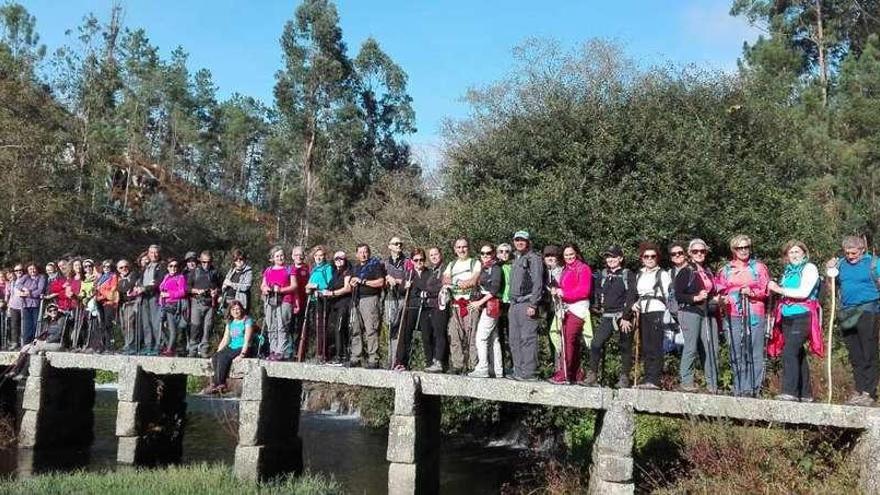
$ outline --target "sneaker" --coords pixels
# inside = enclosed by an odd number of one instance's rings
[[[475,369],[475,370],[467,374],[468,377],[475,378],[489,378],[490,374],[489,376],[488,370],[481,370]]]
[[[679,391],[686,393],[693,393],[698,391],[698,387],[692,384],[683,384],[679,386]]]
[[[380,367],[378,362],[368,362],[366,366],[364,367],[367,369],[376,370],[374,369],[379,369]]]
[[[529,377],[523,377],[519,376],[521,377],[515,377],[514,379],[521,382],[536,382],[540,381],[540,379],[536,377],[533,376]]]
[[[637,389],[646,390],[660,390],[659,386],[653,383],[649,382],[645,382],[636,386]]]
[[[792,395],[788,394],[779,394],[774,397],[775,400],[786,401],[798,401],[798,398]]]
[[[801,397],[800,400],[800,402],[806,403],[810,403],[814,402],[814,401],[813,397]]]
[[[616,388],[620,389],[625,388],[630,388],[631,384],[629,377],[626,375],[620,375],[618,380],[616,384]]]
[[[443,371],[443,367],[441,362],[440,361],[435,359],[430,366],[426,367],[424,371],[426,372],[433,373],[440,373]]]
[[[462,369],[461,368],[451,367],[447,372],[452,375],[459,375],[462,373]]]
[[[176,351],[172,349],[168,348],[167,348],[161,352],[161,356],[166,357],[176,357]]]
[[[402,364],[397,364],[399,365],[394,366],[392,370],[398,372],[402,372],[407,371],[407,367]]]
[[[214,388],[214,392],[213,393],[222,395],[228,393],[228,389],[226,385],[225,384],[221,384]]]
[[[216,388],[214,385],[210,384],[209,385],[205,387],[200,391],[199,392],[200,395],[211,395],[215,392]]]
[[[847,399],[844,403],[846,405],[859,405],[856,403],[858,403],[861,397],[861,393],[857,392],[853,392]]]
[[[874,401],[870,394],[866,392],[855,394],[845,403],[848,405],[856,406],[869,407],[873,405]]]
[[[560,377],[554,375],[551,378],[547,379],[547,382],[552,384],[561,385],[568,385],[569,383],[568,381]]]
[[[18,373],[11,379],[14,381],[22,381],[26,379],[28,377],[22,373]]]

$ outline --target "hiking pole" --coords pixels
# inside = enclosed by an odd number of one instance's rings
[[[634,379],[633,386],[638,387],[639,371],[640,340],[639,338],[640,312],[635,310],[633,322],[634,342],[634,359]]]
[[[553,300],[557,323],[560,333],[560,348],[561,368],[565,376],[566,382],[570,384],[569,374],[567,369],[566,354],[565,332],[563,324],[564,318],[564,311],[562,305],[561,298],[557,295],[553,296]]]
[[[832,404],[833,389],[832,384],[832,350],[834,325],[836,314],[836,278],[840,272],[837,267],[826,269],[827,274],[831,280],[831,305],[829,322],[828,327],[828,345],[826,361],[826,369],[828,385],[827,398],[827,403]]]
[[[300,339],[298,348],[297,353],[297,361],[302,362],[306,351],[307,339],[307,333],[308,313],[311,303],[311,297],[306,297],[306,304],[305,308],[303,312],[303,321],[300,334]]]
[[[405,340],[404,331],[404,325],[406,316],[409,297],[411,286],[413,271],[410,269],[407,282],[409,284],[406,288],[404,298],[400,321],[398,326],[397,339],[395,350],[394,358],[389,360],[389,362],[393,363],[397,360],[400,350],[401,341]],[[395,367],[392,363],[392,369]],[[404,363],[396,363],[400,365]],[[389,337],[390,335],[390,329],[389,331]]]

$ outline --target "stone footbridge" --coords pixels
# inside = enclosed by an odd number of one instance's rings
[[[862,432],[853,456],[859,467],[861,492],[880,494],[880,408],[790,402],[648,390],[593,388],[412,372],[354,369],[290,362],[272,362],[249,359],[235,365],[232,375],[244,378],[239,406],[239,435],[234,468],[237,476],[255,480],[302,469],[302,445],[298,430],[302,381],[391,389],[395,391],[394,411],[388,430],[389,494],[438,493],[439,487],[440,398],[444,396],[596,410],[598,414],[590,480],[591,494],[633,493],[633,470],[634,414],[639,413],[752,421],[778,425],[811,425],[853,429]],[[118,463],[151,464],[170,457],[179,459],[182,447],[182,426],[186,407],[186,376],[212,376],[211,361],[204,359],[79,354],[59,352],[32,357],[22,403],[19,448],[24,458],[35,458],[56,448],[87,447],[93,441],[94,370],[108,370],[119,374],[116,428]],[[16,357],[15,353],[0,353],[0,365],[10,365]],[[7,396],[15,390],[7,383],[0,391]]]

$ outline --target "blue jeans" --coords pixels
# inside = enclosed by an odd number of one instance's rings
[[[703,366],[707,389],[711,391],[717,390],[718,349],[719,345],[714,317],[705,317],[695,312],[685,311],[679,311],[678,315],[679,321],[684,338],[684,347],[682,351],[680,370],[680,381],[683,386],[694,386],[694,364],[699,356],[698,347],[701,343],[705,358]]]
[[[38,324],[39,314],[38,316],[39,308],[37,307],[26,307],[21,310],[22,323],[21,346],[31,343],[35,338]]]
[[[750,330],[744,338],[743,333],[742,317],[737,316],[729,316],[726,321],[728,342],[730,349],[730,358],[734,379],[734,394],[756,394],[761,390],[764,377],[764,349],[765,339],[763,325],[765,319],[752,316],[750,323]],[[747,338],[749,332],[752,339]]]

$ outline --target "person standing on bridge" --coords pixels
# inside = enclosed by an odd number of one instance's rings
[[[141,337],[138,331],[140,298],[139,293],[139,276],[132,268],[131,264],[127,259],[122,259],[117,262],[116,267],[119,274],[117,288],[119,307],[119,319],[124,343],[122,351],[124,355],[133,355],[138,353],[141,344],[139,340]]]
[[[415,248],[412,252],[411,263],[413,267],[411,273],[406,273],[402,288],[405,294],[400,304],[405,304],[406,309],[402,311],[402,332],[399,331],[400,327],[390,330],[397,335],[393,340],[392,350],[394,356],[393,371],[404,371],[410,368],[410,359],[413,335],[415,331],[422,331],[423,338],[429,331],[422,330],[430,326],[428,311],[426,305],[427,291],[431,275],[430,271],[426,266],[427,256],[423,249]],[[402,343],[398,339],[403,339]]]
[[[664,320],[667,314],[667,297],[670,292],[671,282],[670,274],[660,267],[660,248],[652,242],[644,242],[639,245],[639,256],[642,266],[636,277],[636,290],[638,294],[638,299],[633,309],[639,312],[639,324],[637,329],[640,340],[640,350],[644,360],[645,373],[643,382],[635,384],[637,388],[652,390],[660,390],[660,381],[663,364],[663,342],[664,332],[663,328]]]
[[[351,330],[351,353],[349,365],[355,367],[360,366],[363,359],[367,359],[366,367],[370,369],[379,369],[379,328],[381,321],[381,314],[380,295],[385,284],[385,273],[384,266],[378,258],[372,258],[370,247],[366,244],[358,244],[356,253],[358,263],[354,268],[350,283],[353,292],[354,302],[354,309],[358,324],[353,326]]]
[[[19,349],[21,346],[20,340],[21,336],[22,324],[23,298],[20,291],[16,287],[17,283],[24,275],[24,266],[20,263],[16,263],[12,271],[12,275],[11,279],[7,281],[7,300],[9,324],[7,340],[7,350],[11,351]]]
[[[37,265],[32,262],[27,265],[27,273],[17,280],[14,287],[18,292],[22,300],[22,325],[21,346],[33,341],[35,337],[39,320],[42,316],[39,312],[46,287],[45,277],[40,274]]]
[[[317,245],[312,248],[311,253],[313,264],[306,288],[307,293],[314,310],[310,319],[315,336],[315,357],[321,363],[328,361],[328,340],[329,302],[324,296],[329,288],[333,275],[333,267],[327,260],[327,248],[322,245]],[[304,354],[308,351],[308,340],[306,340]],[[302,336],[307,337],[307,333]]]
[[[684,339],[680,368],[680,386],[682,391],[693,392],[697,390],[694,380],[694,365],[700,354],[698,348],[701,343],[704,359],[703,368],[707,391],[713,394],[717,392],[718,335],[714,319],[710,313],[710,302],[715,293],[714,276],[705,263],[708,247],[702,239],[693,239],[688,243],[687,254],[681,244],[673,244],[669,252],[672,259],[677,268],[673,283],[675,299],[678,304],[678,319]]]
[[[292,264],[290,266],[291,273],[296,278],[296,288],[293,292],[291,326],[290,330],[291,336],[288,347],[284,353],[284,359],[292,359],[299,343],[300,335],[303,329],[303,325],[307,323],[307,302],[306,287],[310,274],[310,268],[306,261],[304,249],[302,246],[294,246],[291,251]]]
[[[476,286],[481,272],[480,265],[477,261],[469,256],[469,244],[467,239],[460,237],[454,241],[453,245],[457,258],[446,266],[443,275],[443,282],[451,291],[450,308],[451,314],[449,319],[447,336],[449,340],[451,373],[457,374],[475,366],[477,362],[477,354],[474,328],[479,315],[468,310],[471,298],[472,289]]]
[[[141,319],[141,328],[142,336],[138,337],[144,342],[142,354],[154,356],[159,354],[162,321],[159,305],[159,285],[167,273],[165,266],[161,262],[161,247],[155,244],[148,247],[146,258],[146,262],[143,266],[139,287],[139,294],[141,299],[139,312]]]
[[[166,264],[168,272],[163,279],[159,286],[159,301],[163,331],[164,348],[161,354],[167,357],[176,357],[178,335],[186,329],[186,297],[189,292],[186,278],[180,271],[182,267],[177,259],[171,257]]]
[[[100,321],[102,342],[101,348],[106,351],[111,342],[113,324],[117,319],[118,307],[119,309],[118,277],[117,273],[113,270],[113,261],[110,259],[103,260],[101,268],[102,272],[96,284],[96,299],[101,315]]]
[[[479,378],[487,378],[491,376],[501,379],[504,375],[501,348],[497,333],[497,323],[501,313],[501,296],[504,284],[502,267],[496,264],[495,253],[495,247],[491,244],[482,244],[479,252],[481,264],[481,270],[478,282],[473,291],[468,309],[478,316],[475,340],[478,360],[475,369],[467,376]]]
[[[388,247],[389,255],[383,262],[386,275],[386,282],[384,294],[383,321],[391,334],[395,335],[398,330],[403,311],[403,300],[405,292],[403,288],[406,276],[413,268],[413,264],[403,250],[403,243],[399,236],[394,236],[389,241]],[[396,338],[391,340],[391,349],[397,349]],[[390,351],[389,355],[393,357],[395,353]]]
[[[210,251],[203,251],[199,254],[197,266],[187,274],[186,278],[189,295],[189,307],[184,309],[189,309],[189,333],[187,345],[187,356],[205,358],[209,357],[209,344],[214,321],[214,310],[220,286],[219,275],[213,264],[213,259]]]
[[[422,316],[427,318],[429,324],[421,326],[422,340],[426,366],[425,371],[435,373],[443,373],[443,363],[446,355],[447,341],[447,332],[449,317],[449,310],[445,296],[449,294],[443,283],[444,262],[442,253],[438,247],[432,246],[427,251],[427,256],[430,263],[430,277],[427,282],[424,296],[427,307],[422,310],[428,313]]]
[[[325,299],[330,308],[330,312],[328,322],[332,327],[333,336],[331,354],[331,364],[339,365],[347,362],[350,330],[351,288],[349,283],[352,275],[352,268],[345,251],[337,251],[334,255],[330,283],[324,294]]]
[[[562,384],[578,383],[583,380],[584,374],[581,365],[581,348],[583,328],[586,321],[590,316],[590,298],[592,290],[593,272],[589,265],[583,261],[579,248],[576,244],[571,243],[564,246],[562,252],[564,263],[558,286],[549,290],[561,306],[562,312],[560,350],[560,361],[555,373],[550,379],[551,383]]]
[[[510,306],[508,314],[509,326],[509,341],[514,366],[512,379],[520,381],[536,381],[538,353],[538,307],[542,300],[544,276],[544,265],[540,256],[532,249],[529,231],[521,230],[515,233],[513,237],[516,256],[511,268],[510,291]]]
[[[779,283],[771,280],[768,284],[768,290],[783,297],[776,307],[775,324],[768,348],[768,354],[773,357],[783,354],[782,393],[774,397],[779,400],[809,402],[813,401],[810,379],[810,370],[804,343],[809,342],[810,349],[821,358],[824,354],[824,345],[821,328],[822,324],[819,314],[819,273],[817,267],[808,261],[808,251],[804,243],[795,240],[786,242],[783,249],[784,272]]]
[[[250,307],[250,302],[251,288],[253,281],[253,270],[247,261],[247,255],[240,248],[236,248],[231,251],[231,255],[233,266],[228,271],[222,284],[222,293],[221,295],[227,308],[233,300],[239,301],[247,312]]]
[[[715,283],[719,297],[725,308],[727,336],[729,344],[731,365],[734,375],[734,395],[739,396],[755,397],[759,395],[764,380],[765,340],[764,328],[769,272],[765,264],[752,257],[752,241],[747,235],[735,235],[729,243],[732,257],[716,275]]]
[[[279,361],[283,359],[290,346],[290,338],[289,334],[292,315],[293,293],[296,289],[297,280],[289,267],[285,265],[285,256],[283,247],[277,246],[271,249],[270,254],[271,265],[264,270],[261,285],[261,291],[264,301],[265,326],[269,345],[268,361]]]
[[[880,377],[880,366],[878,366],[878,341],[877,316],[880,311],[880,293],[877,288],[880,283],[880,264],[875,256],[866,254],[866,243],[863,237],[849,236],[843,239],[842,246],[844,254],[843,258],[832,258],[826,262],[826,268],[840,286],[840,297],[841,307],[838,317],[841,333],[846,344],[855,382],[855,390],[846,403],[850,405],[867,406],[873,405],[877,398],[878,377]]]

